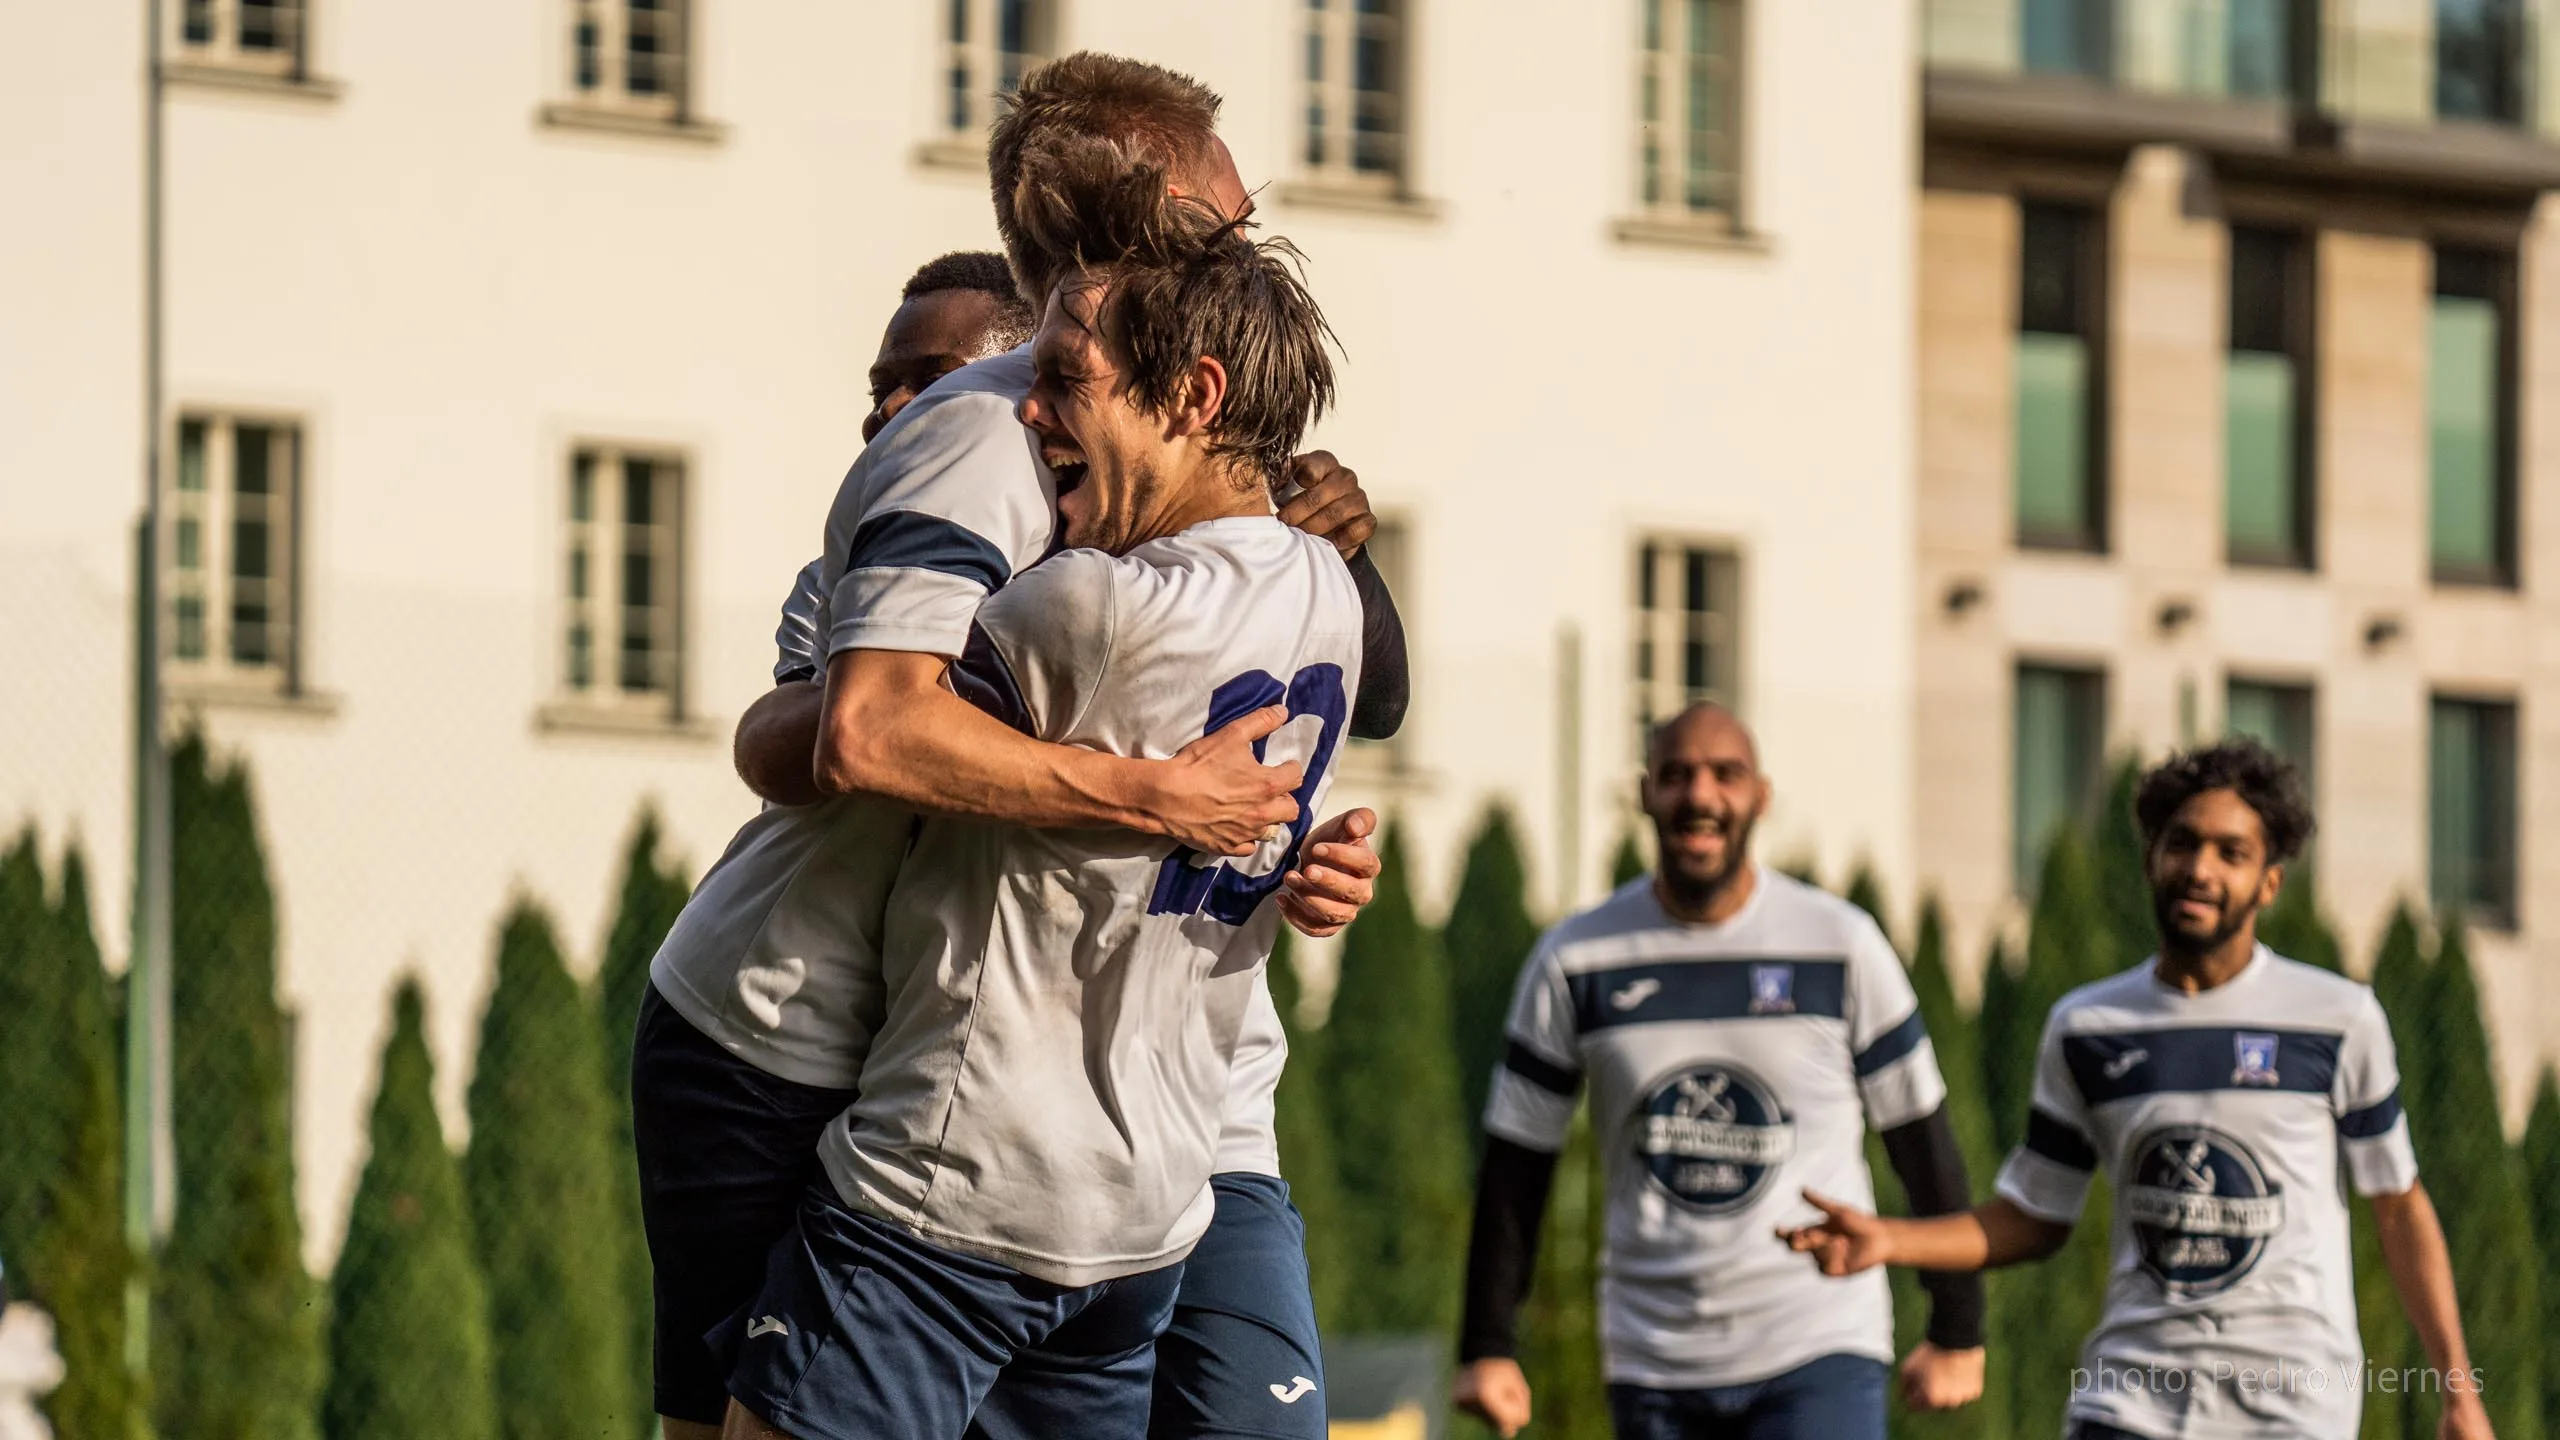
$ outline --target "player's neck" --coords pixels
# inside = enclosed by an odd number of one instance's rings
[[[2155,975],[2164,984],[2190,995],[2217,988],[2237,977],[2253,959],[2257,944],[2253,919],[2238,932],[2206,950],[2187,950],[2165,941],[2155,966]]]
[[[1198,470],[1171,486],[1168,501],[1143,539],[1161,539],[1177,534],[1196,525],[1223,518],[1259,516],[1273,514],[1267,488],[1219,459],[1204,460]]]
[[[1722,924],[1742,912],[1756,892],[1758,867],[1746,855],[1724,878],[1708,886],[1675,885],[1663,871],[1657,870],[1653,886],[1657,902],[1670,917],[1687,924]]]

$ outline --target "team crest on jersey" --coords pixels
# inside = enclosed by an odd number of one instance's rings
[[[1639,1157],[1654,1182],[1684,1207],[1705,1214],[1726,1214],[1749,1207],[1768,1187],[1780,1164],[1793,1153],[1795,1127],[1772,1090],[1749,1071],[1731,1065],[1709,1064],[1677,1072],[1655,1088],[1647,1098],[1636,1136]]]
[[[2278,1036],[2268,1033],[2239,1032],[2235,1037],[2236,1066],[2232,1078],[2233,1085],[2275,1087],[2279,1082],[2277,1068]]]
[[[1753,1015],[1794,1013],[1796,1009],[1793,993],[1794,967],[1784,964],[1754,964],[1750,970],[1751,992],[1749,1011]]]
[[[2150,1132],[2137,1143],[2122,1203],[2145,1270],[2173,1296],[2209,1296],[2233,1286],[2252,1269],[2285,1219],[2284,1199],[2254,1155],[2235,1138],[2205,1126],[2177,1125]]]

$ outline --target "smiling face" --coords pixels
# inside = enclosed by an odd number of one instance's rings
[[[1070,283],[1054,289],[1033,345],[1035,383],[1020,406],[1020,418],[1038,437],[1042,460],[1056,473],[1063,543],[1119,554],[1149,536],[1144,533],[1163,510],[1173,485],[1177,446],[1164,418],[1147,415],[1131,398],[1118,365],[1099,333],[1096,313],[1104,293],[1100,286]]]
[[[2205,955],[2253,928],[2258,911],[2274,901],[2282,882],[2282,866],[2273,862],[2262,817],[2233,789],[2221,788],[2201,792],[2186,800],[2161,829],[2146,858],[2154,911],[2164,950],[2187,955]]]
[[[868,375],[872,406],[860,429],[866,444],[921,392],[944,375],[985,357],[993,350],[991,339],[998,327],[1001,305],[997,298],[977,289],[948,289],[925,292],[903,302],[893,314]]]
[[[1738,877],[1749,862],[1750,833],[1768,802],[1770,786],[1757,767],[1756,747],[1747,729],[1734,716],[1718,707],[1701,705],[1690,709],[1655,732],[1640,795],[1656,831],[1660,881],[1685,910],[1703,910]]]

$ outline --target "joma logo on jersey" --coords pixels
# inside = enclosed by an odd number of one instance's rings
[[[2284,1222],[2285,1201],[2255,1157],[2233,1137],[2202,1126],[2180,1125],[2153,1131],[2137,1143],[2133,1168],[2122,1202],[2145,1270],[2170,1293],[2185,1296],[2208,1295],[2228,1288],[2248,1273]]]
[[[1750,970],[1751,993],[1749,1012],[1755,1015],[1793,1013],[1796,1009],[1793,993],[1794,967],[1783,964],[1754,964]]]
[[[2233,1085],[2274,1087],[2280,1084],[2277,1069],[2278,1038],[2275,1034],[2242,1032],[2235,1035],[2236,1066],[2232,1076]]]
[[[1636,1129],[1638,1155],[1651,1179],[1681,1205],[1706,1214],[1723,1214],[1746,1208],[1767,1190],[1777,1170],[1793,1153],[1794,1125],[1769,1087],[1748,1071],[1723,1064],[1681,1070],[1651,1091]]]

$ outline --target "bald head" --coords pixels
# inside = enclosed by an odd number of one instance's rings
[[[1721,920],[1749,895],[1752,884],[1749,848],[1752,830],[1769,800],[1769,784],[1760,771],[1754,738],[1738,717],[1720,705],[1701,702],[1657,726],[1652,733],[1640,795],[1657,836],[1657,889],[1667,909],[1687,920]]]

